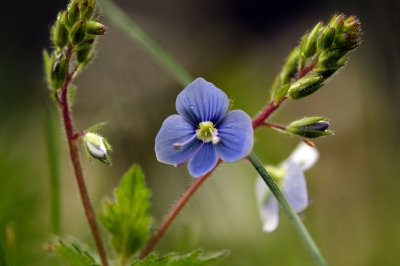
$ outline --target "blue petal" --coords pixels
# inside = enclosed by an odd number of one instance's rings
[[[197,149],[203,142],[196,138],[190,143],[184,146],[179,150],[173,148],[173,143],[181,143],[188,139],[195,134],[195,130],[192,125],[187,122],[181,117],[177,115],[170,116],[164,121],[162,126],[156,137],[155,142],[155,150],[157,158],[160,162],[171,164],[177,164],[183,162],[189,158]]]
[[[229,106],[229,101],[227,95],[222,91],[214,86],[213,84],[206,81],[202,78],[198,78],[190,84],[177,96],[176,107],[178,114],[194,126],[198,126],[199,122],[210,121],[216,124],[226,113]]]
[[[218,158],[212,143],[210,142],[208,143],[204,143],[203,147],[199,150],[189,162],[188,167],[190,173],[193,177],[197,177],[201,176],[205,174],[214,168],[217,162]]]
[[[287,174],[285,179],[283,185],[284,194],[295,211],[298,213],[302,211],[307,207],[308,203],[308,194],[306,184],[306,182],[303,171],[300,165],[292,161],[287,162],[288,167]]]
[[[253,145],[253,135],[254,131],[252,125],[250,117],[244,112],[240,110],[235,110],[228,113],[220,122],[217,126],[218,132],[218,136],[221,140],[215,147],[219,157],[226,162],[234,162],[246,156],[251,152]]]

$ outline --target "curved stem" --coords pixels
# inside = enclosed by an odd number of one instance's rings
[[[83,171],[81,165],[79,157],[79,152],[77,144],[77,139],[74,132],[73,127],[68,101],[68,86],[72,79],[73,72],[71,73],[67,73],[67,78],[61,90],[60,102],[61,106],[62,116],[67,137],[67,140],[70,152],[70,156],[79,190],[81,197],[82,202],[89,225],[101,260],[103,266],[108,266],[107,258],[106,254],[99,232],[97,225],[93,208],[90,202],[89,196],[84,179]],[[66,53],[68,65],[69,67],[70,60],[72,53],[72,47],[70,46]]]
[[[294,227],[298,233],[305,245],[307,249],[315,264],[319,266],[323,266],[327,265],[327,264],[315,243],[297,214],[294,210],[273,179],[266,170],[262,164],[253,152],[247,157],[252,164],[265,182],[268,186],[273,194],[288,216]]]
[[[179,213],[184,206],[197,190],[211,174],[216,167],[222,162],[219,158],[216,165],[211,171],[204,175],[196,179],[191,185],[184,193],[182,196],[170,211],[164,219],[149,241],[147,242],[140,255],[138,259],[143,259],[150,253],[153,248],[161,238],[169,226]]]

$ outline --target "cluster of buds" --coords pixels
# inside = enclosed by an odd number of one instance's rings
[[[72,0],[64,11],[59,12],[55,23],[51,29],[51,39],[56,51],[50,55],[45,51],[44,58],[46,69],[46,73],[50,85],[55,89],[59,89],[64,83],[66,78],[68,65],[68,58],[67,50],[70,49],[75,56],[76,63],[81,66],[86,65],[93,58],[94,54],[92,50],[97,36],[105,34],[106,27],[100,23],[96,21],[100,13],[94,14],[96,4],[96,0]]]
[[[353,16],[347,18],[341,14],[335,14],[329,23],[325,26],[320,22],[308,33],[303,36],[300,43],[289,55],[278,78],[279,82],[272,92],[272,98],[276,104],[286,97],[293,99],[299,99],[307,96],[313,93],[322,87],[325,80],[330,77],[346,64],[348,60],[347,53],[358,47],[361,41],[360,21]]]

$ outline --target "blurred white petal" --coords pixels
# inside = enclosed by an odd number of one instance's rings
[[[319,157],[319,154],[317,149],[313,147],[311,147],[303,142],[301,142],[292,153],[287,160],[288,161],[293,161],[298,164],[299,164],[303,172],[304,171],[305,171],[312,167],[317,161]]]
[[[268,232],[272,232],[277,228],[279,221],[279,204],[262,178],[258,175],[256,182],[256,187],[255,187],[258,206],[261,219],[263,223],[263,231]]]

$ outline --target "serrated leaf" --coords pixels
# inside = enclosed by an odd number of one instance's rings
[[[203,250],[197,250],[185,255],[180,255],[173,253],[171,253],[161,257],[158,257],[158,255],[153,253],[151,254],[143,260],[134,262],[131,266],[206,266],[211,265],[217,261],[222,259],[226,257],[229,253],[228,251],[224,251],[204,254]]]
[[[118,254],[121,261],[125,261],[141,248],[145,244],[149,237],[149,225],[151,217],[147,214],[150,207],[148,199],[150,195],[150,190],[145,187],[145,179],[139,166],[134,165],[123,177],[119,187],[115,191],[115,202],[105,202],[103,212],[99,213],[98,217],[100,222],[108,231],[112,236],[111,241],[114,248]]]
[[[72,266],[92,266],[96,265],[96,263],[94,259],[87,251],[83,251],[76,242],[71,242],[70,246],[65,244],[63,241],[59,240],[55,246],[54,246],[56,253],[57,257],[58,257],[65,262]]]

